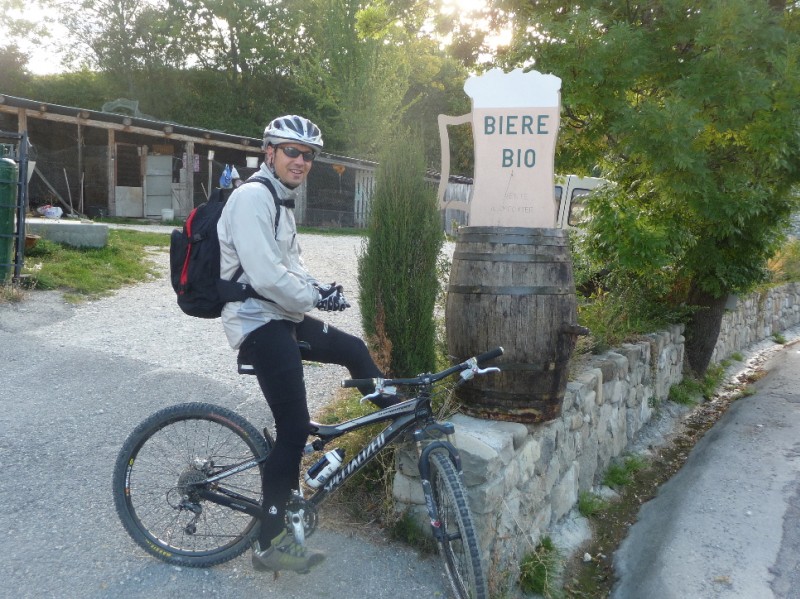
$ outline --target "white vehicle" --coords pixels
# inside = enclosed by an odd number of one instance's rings
[[[608,183],[606,179],[590,177],[582,177],[575,175],[555,175],[554,198],[557,208],[556,228],[568,229],[576,226],[581,222],[584,205],[581,199],[603,184]],[[453,235],[459,226],[468,226],[469,218],[469,199],[472,189],[471,180],[465,178],[465,182],[457,183],[451,181],[447,187],[440,186],[440,193],[446,194],[440,205],[443,215],[443,220],[446,233]]]
[[[591,177],[580,177],[576,175],[556,175],[555,180],[554,196],[555,202],[559,206],[556,227],[566,229],[576,226],[583,220],[582,215],[584,204],[581,199],[589,194],[595,189],[608,182],[604,179]]]

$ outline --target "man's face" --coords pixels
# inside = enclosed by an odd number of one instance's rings
[[[295,188],[303,182],[311,168],[312,161],[306,159],[313,155],[313,149],[303,144],[292,142],[288,142],[277,146],[268,146],[267,151],[267,162],[272,161],[275,173],[280,180],[290,188]],[[288,154],[294,154],[293,158]]]

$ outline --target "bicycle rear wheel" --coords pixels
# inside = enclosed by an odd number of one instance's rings
[[[247,550],[258,531],[258,520],[252,516],[202,499],[191,485],[234,464],[265,457],[271,449],[269,441],[241,416],[225,408],[203,403],[189,403],[166,408],[150,416],[133,431],[124,444],[116,460],[112,485],[115,507],[121,522],[134,541],[150,554],[168,563],[193,567],[206,567],[230,560]],[[214,483],[260,504],[262,489],[260,467],[255,466]]]
[[[429,457],[432,494],[438,513],[442,536],[439,542],[439,549],[450,581],[457,599],[488,599],[489,593],[471,513],[467,501],[466,492],[448,452],[433,450]]]

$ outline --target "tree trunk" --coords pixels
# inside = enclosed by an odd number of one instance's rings
[[[716,298],[709,294],[698,289],[693,285],[689,293],[689,304],[699,308],[693,315],[687,326],[686,337],[686,358],[693,374],[698,377],[703,377],[709,365],[714,348],[718,339],[727,298]]]

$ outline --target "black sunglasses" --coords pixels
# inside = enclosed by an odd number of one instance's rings
[[[302,156],[305,162],[311,162],[315,160],[316,155],[314,151],[307,151],[303,152],[293,147],[282,146],[278,146],[288,158],[293,159]]]

